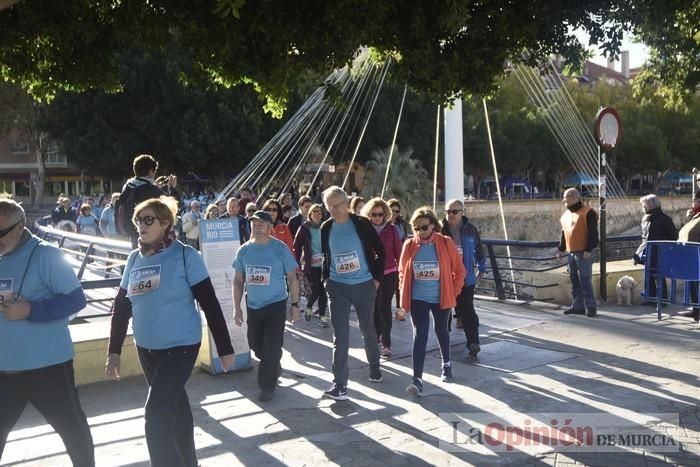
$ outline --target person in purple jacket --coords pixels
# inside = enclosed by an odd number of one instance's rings
[[[384,275],[377,292],[374,310],[374,324],[382,346],[381,356],[388,359],[391,355],[392,303],[393,295],[398,284],[398,263],[401,255],[402,245],[398,229],[390,221],[392,212],[387,203],[379,197],[368,200],[362,210],[362,215],[370,220],[380,239],[385,249]]]

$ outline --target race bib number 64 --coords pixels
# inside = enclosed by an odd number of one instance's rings
[[[131,270],[129,277],[128,296],[136,296],[146,294],[158,289],[160,283],[161,265],[154,265]]]

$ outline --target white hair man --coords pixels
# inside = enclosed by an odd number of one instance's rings
[[[369,382],[380,382],[382,378],[379,361],[380,356],[373,316],[376,292],[384,273],[385,254],[383,245],[376,231],[368,219],[351,214],[348,210],[346,193],[339,186],[331,186],[323,192],[323,201],[331,216],[321,227],[321,247],[323,255],[322,275],[329,298],[329,305],[334,336],[333,347],[333,363],[334,385],[322,396],[336,400],[347,400],[349,333],[349,319],[351,307],[355,308],[370,369]]]

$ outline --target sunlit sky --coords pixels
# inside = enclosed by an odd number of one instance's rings
[[[626,36],[623,40],[621,51],[628,50],[630,53],[630,68],[635,68],[643,65],[647,58],[648,54],[648,47],[641,43],[635,43],[633,36]],[[576,35],[586,49],[592,49],[594,48],[588,45],[589,34],[577,29]],[[606,66],[607,62],[606,58],[598,52],[592,61],[598,64]],[[616,69],[620,72],[620,65],[619,60],[616,63]],[[599,52],[597,48],[594,51]]]

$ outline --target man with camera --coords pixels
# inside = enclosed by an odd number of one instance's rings
[[[137,247],[138,234],[131,220],[136,205],[146,200],[164,195],[172,196],[179,200],[179,196],[175,188],[177,184],[177,179],[176,175],[161,176],[156,179],[155,175],[158,169],[158,163],[152,155],[143,154],[136,157],[133,162],[133,169],[134,177],[126,181],[114,206],[117,234],[130,238],[133,248]]]

